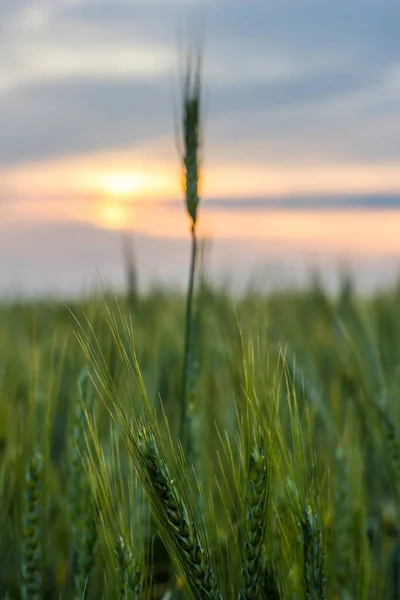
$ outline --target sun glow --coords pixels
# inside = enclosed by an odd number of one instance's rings
[[[105,200],[100,203],[96,211],[94,219],[95,223],[105,229],[123,229],[128,228],[132,225],[131,220],[131,208],[128,203],[121,202],[109,201]]]
[[[136,196],[146,188],[146,182],[143,176],[137,174],[119,173],[114,173],[109,175],[105,176],[103,180],[98,183],[104,193],[123,199],[122,198],[130,199]]]

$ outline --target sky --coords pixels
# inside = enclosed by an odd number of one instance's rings
[[[203,51],[203,160],[201,233],[213,239],[211,271],[220,278],[224,272],[241,281],[280,262],[286,266],[289,280],[316,262],[328,272],[334,262],[352,261],[353,268],[368,281],[381,281],[383,272],[395,277],[400,270],[400,42],[398,31],[400,4],[395,0],[131,0],[4,0],[0,1],[0,296],[13,290],[23,293],[82,291],[100,273],[110,285],[123,285],[120,229],[134,229],[137,262],[144,283],[157,280],[176,285],[185,281],[188,225],[183,209],[175,126],[181,105],[182,58],[191,41],[201,40]],[[160,256],[166,256],[167,267],[160,268]]]

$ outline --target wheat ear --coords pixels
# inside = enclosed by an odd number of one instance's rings
[[[167,464],[160,456],[154,436],[143,428],[139,440],[139,445],[142,457],[147,470],[147,477],[159,501],[168,531],[176,549],[177,557],[184,570],[193,597],[200,600],[206,598],[214,600],[222,600],[216,578],[211,568],[209,558],[207,554],[201,545],[196,526],[183,499],[178,490],[175,482],[171,477]]]
[[[25,502],[24,511],[22,517],[22,557],[21,572],[22,584],[21,588],[22,596],[22,600],[39,600],[41,597],[42,573],[43,564],[42,547],[42,497],[43,459],[41,454],[37,452],[30,459],[26,473]]]
[[[304,584],[305,582],[305,595],[307,600],[326,600],[325,556],[322,543],[322,534],[318,518],[308,506],[304,511],[304,515],[301,523],[303,536]]]
[[[241,586],[239,594],[240,600],[248,600],[260,597],[262,588],[261,574],[262,570],[262,551],[266,527],[266,508],[269,496],[269,488],[267,462],[262,444],[257,444],[252,450],[250,458],[248,485],[244,543],[241,572]]]
[[[142,588],[141,575],[138,565],[130,549],[122,536],[119,536],[116,547],[115,552],[117,559],[120,578],[119,597],[120,600],[140,600]]]

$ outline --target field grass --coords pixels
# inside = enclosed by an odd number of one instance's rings
[[[400,296],[394,290],[361,300],[347,287],[337,299],[329,298],[317,283],[311,290],[264,296],[252,293],[238,301],[203,284],[197,291],[194,307],[193,363],[188,386],[191,447],[189,460],[178,442],[181,403],[185,310],[184,298],[159,291],[130,301],[108,297],[66,306],[58,303],[14,304],[1,306],[0,437],[0,597],[29,598],[160,598],[170,590],[172,597],[211,598],[354,599],[399,598],[398,510],[400,487],[399,405],[400,377]]]

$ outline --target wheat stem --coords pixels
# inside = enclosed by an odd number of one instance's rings
[[[84,437],[84,412],[82,403],[87,401],[87,374],[84,370],[79,381],[79,398],[74,408],[71,432],[70,465],[69,480],[70,492],[69,501],[71,533],[71,557],[73,594],[74,600],[81,600],[85,595],[88,585],[89,578],[94,565],[95,548],[97,539],[97,530],[95,518],[95,506],[91,496],[90,489],[85,473],[82,454],[82,448]]]

